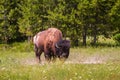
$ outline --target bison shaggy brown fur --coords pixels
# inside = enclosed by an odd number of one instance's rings
[[[52,58],[53,60],[58,57],[59,59],[63,59],[64,57],[64,59],[68,58],[69,54],[70,45],[70,41],[68,40],[63,40],[62,33],[59,29],[55,28],[47,28],[49,29],[40,32],[35,35],[33,39],[35,53],[37,60],[38,61],[40,62],[41,61],[40,57],[43,51],[44,53],[45,59],[48,61],[50,61]]]

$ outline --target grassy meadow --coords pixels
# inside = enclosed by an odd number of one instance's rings
[[[92,47],[88,46],[88,47],[71,48],[69,57],[64,63],[57,60],[56,62],[52,63],[46,63],[43,55],[41,56],[42,58],[43,63],[41,64],[37,64],[35,61],[35,57],[32,45],[25,42],[23,43],[14,43],[9,45],[1,44],[0,45],[0,80],[120,80],[120,47],[112,46],[104,46]]]

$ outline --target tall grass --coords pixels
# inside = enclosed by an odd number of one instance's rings
[[[69,58],[63,63],[59,61],[59,60],[54,63],[39,64],[30,64],[35,61],[33,60],[35,57],[33,49],[33,45],[25,42],[26,43],[16,43],[8,45],[0,45],[0,80],[119,80],[120,78],[120,47],[100,47],[94,48],[96,47],[91,47],[83,48],[85,47],[75,48],[71,48]],[[87,61],[89,62],[93,60],[94,61],[101,60],[104,62],[102,63],[83,63]],[[42,58],[44,57],[43,55]]]
[[[120,78],[120,65],[118,64],[59,64],[55,63],[55,64],[44,65],[40,66],[42,65],[30,65],[32,66],[24,65],[17,65],[13,66],[3,67],[0,69],[0,79],[3,80],[119,80]]]

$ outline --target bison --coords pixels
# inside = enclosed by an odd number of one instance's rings
[[[69,55],[70,45],[70,41],[68,40],[63,40],[62,33],[59,29],[55,28],[47,28],[49,29],[40,32],[35,35],[33,39],[35,53],[37,60],[37,61],[41,62],[40,55],[41,57],[42,52],[44,52],[45,59],[48,61],[51,61],[51,59],[55,60],[56,58],[63,59],[67,59]]]

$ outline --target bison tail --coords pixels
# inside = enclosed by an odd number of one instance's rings
[[[38,45],[34,44],[34,51],[37,52],[38,50],[37,46]]]

